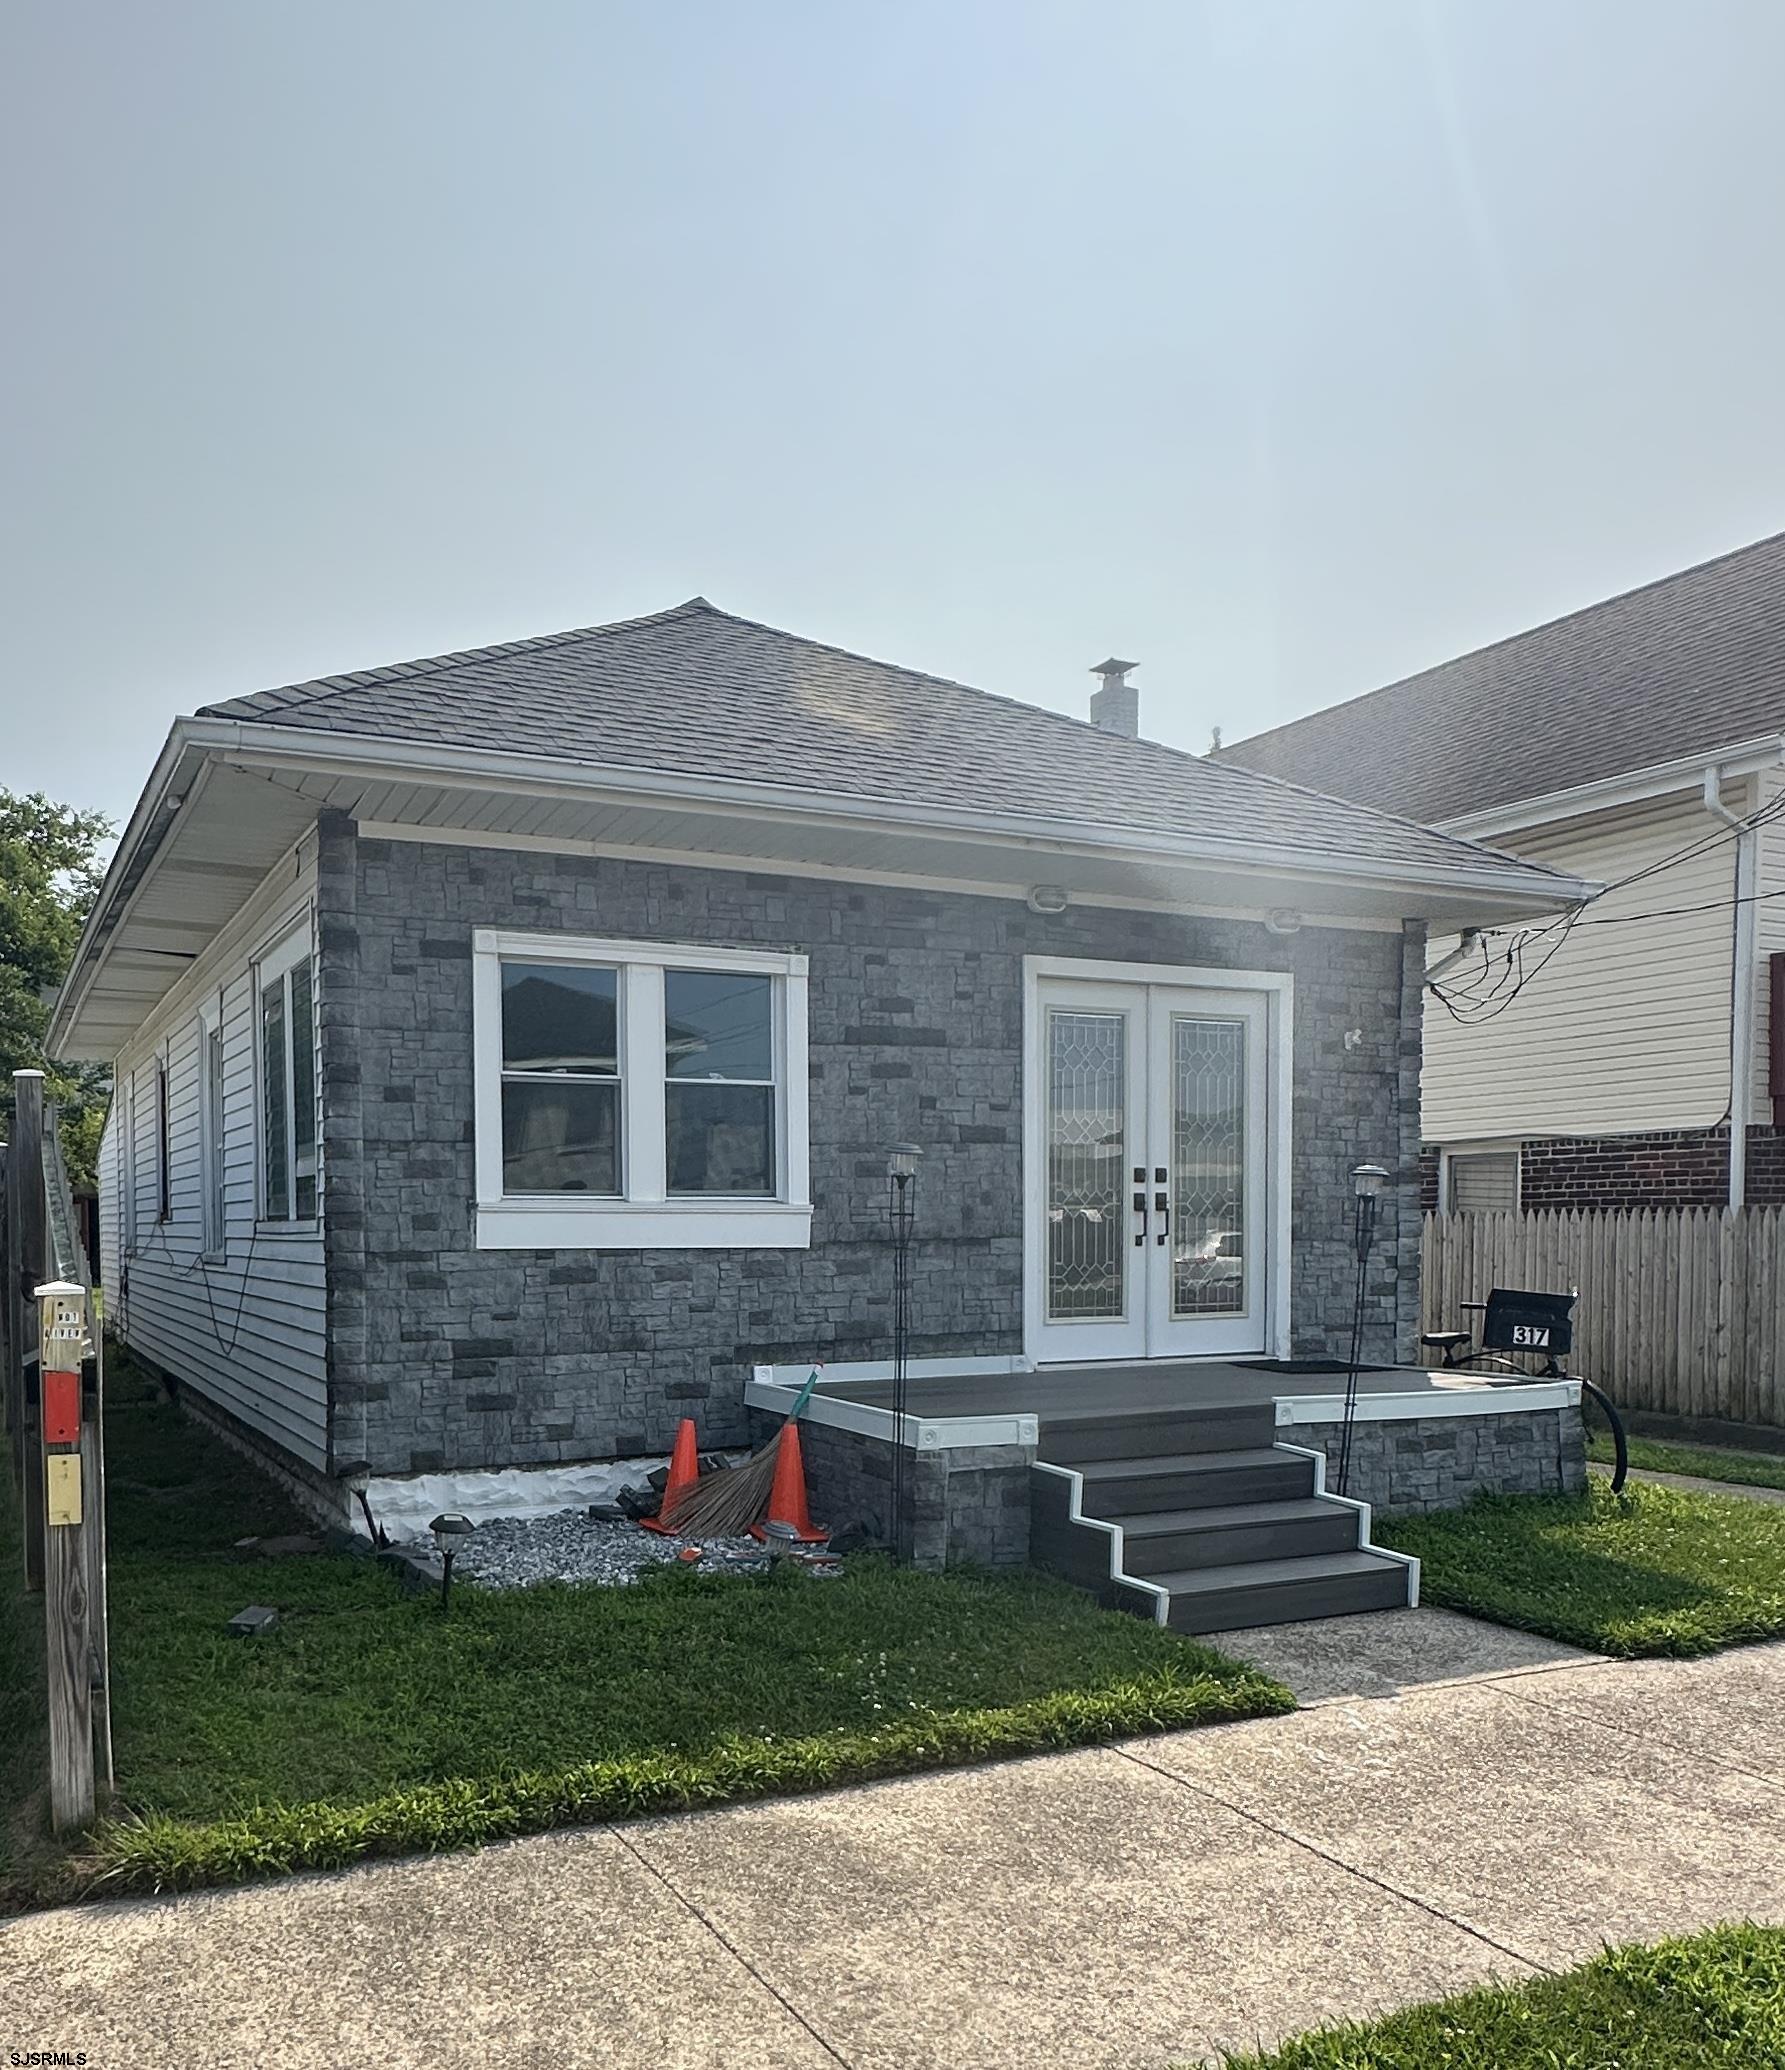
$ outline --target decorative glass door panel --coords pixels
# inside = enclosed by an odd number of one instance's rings
[[[1174,1318],[1235,1315],[1246,1308],[1246,1027],[1243,1021],[1197,1018],[1174,1012],[1169,1018],[1170,1078],[1171,1312]]]
[[[1127,1269],[1123,1190],[1127,1180],[1127,1059],[1129,1024],[1127,1015],[1052,1008],[1048,1013],[1046,1313],[1052,1322],[1121,1319],[1127,1311]]]
[[[1033,1086],[1039,1100],[1029,1213],[1030,1335],[1033,1356],[1069,1360],[1253,1352],[1265,1346],[1268,1002],[1257,992],[1215,992],[1179,986],[1051,980],[1040,985]]]

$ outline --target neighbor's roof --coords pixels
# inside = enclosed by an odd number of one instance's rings
[[[854,795],[897,805],[1030,815],[1160,834],[1327,853],[1383,868],[1477,869],[1510,859],[1401,819],[1150,741],[1103,732],[1081,720],[859,655],[725,613],[699,598],[652,616],[302,683],[206,706],[199,716],[379,739]]]
[[[1221,759],[1428,820],[1441,821],[1641,770],[1785,730],[1785,533],[1781,533],[1220,750]]]

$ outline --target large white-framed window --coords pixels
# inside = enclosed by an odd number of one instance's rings
[[[314,963],[308,918],[301,926],[257,960],[255,988],[258,1048],[260,1217],[267,1222],[308,1222],[317,1218],[319,1195],[314,999]]]
[[[804,1248],[810,1241],[806,957],[797,953],[477,930],[473,938],[477,1240],[479,1248]]]
[[[224,1082],[224,1040],[220,1002],[213,1001],[200,1009],[196,1027],[199,1090],[200,1204],[203,1254],[208,1258],[221,1257],[226,1250]]]

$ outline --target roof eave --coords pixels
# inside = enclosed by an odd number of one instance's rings
[[[1432,821],[1437,830],[1470,839],[1488,839],[1701,787],[1706,770],[1716,770],[1732,778],[1785,765],[1785,735],[1774,731],[1584,783]]]
[[[1537,912],[1551,912],[1589,899],[1593,889],[1577,878],[1511,858],[1452,865],[1384,864],[1297,844],[1294,848],[1148,832],[1084,820],[905,803],[870,796],[613,765],[600,765],[372,736],[350,735],[239,721],[199,719],[181,723],[226,734],[216,745],[244,764],[387,774],[394,772],[484,784],[497,778],[505,788],[650,797],[745,813],[771,810],[1036,843],[1054,850],[1077,847],[1158,859],[1281,870],[1294,876],[1385,887],[1404,885],[1497,895]]]

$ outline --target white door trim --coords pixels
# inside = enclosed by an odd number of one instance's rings
[[[1290,1351],[1293,1091],[1293,979],[1290,973],[1043,956],[1024,957],[1023,1058],[1024,1330],[1026,1357],[1033,1362],[1047,1339],[1040,1272],[1045,1201],[1045,1094],[1040,989],[1047,980],[1262,992],[1268,1000],[1267,1053],[1268,1108],[1265,1165],[1269,1181],[1265,1356],[1286,1357]]]

